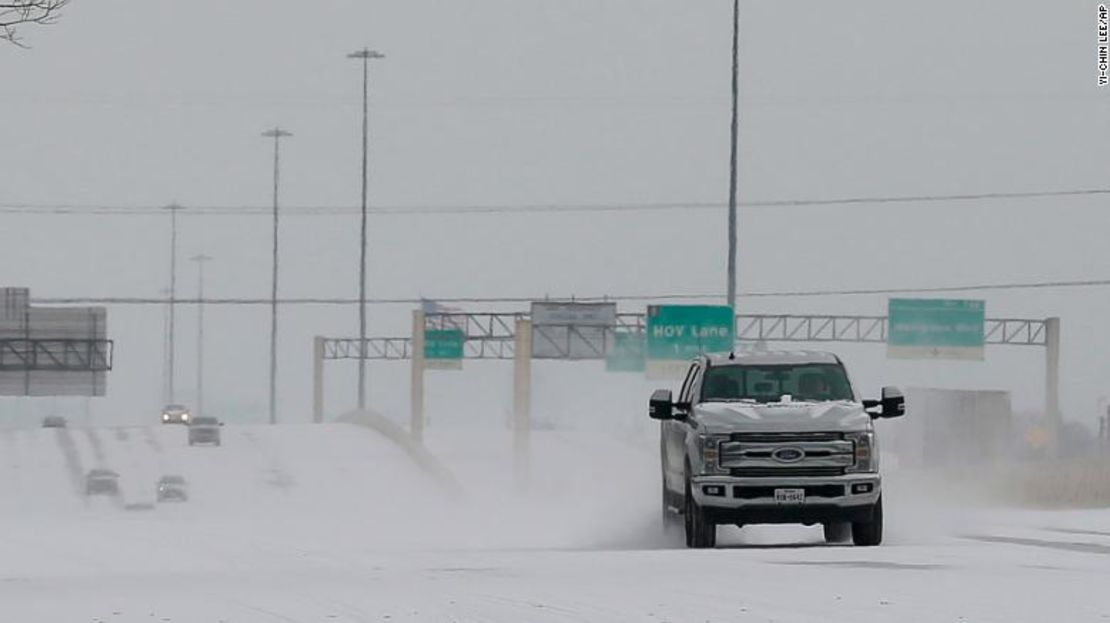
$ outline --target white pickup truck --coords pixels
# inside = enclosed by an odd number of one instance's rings
[[[901,417],[904,413],[904,397],[896,387],[884,387],[881,400],[863,400],[856,392],[840,359],[829,352],[757,352],[700,357],[690,365],[677,401],[670,390],[658,390],[651,396],[649,416],[661,422],[662,502],[664,522],[675,523],[682,518],[688,548],[715,547],[717,525],[772,523],[823,524],[827,542],[851,541],[860,546],[880,545],[883,533],[882,487],[874,419]]]

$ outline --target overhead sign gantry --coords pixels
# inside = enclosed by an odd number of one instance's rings
[[[609,326],[550,323],[534,327],[530,314],[523,312],[414,312],[412,337],[370,338],[360,345],[357,339],[316,337],[314,352],[314,420],[324,420],[324,361],[345,359],[406,360],[412,361],[412,393],[411,430],[418,440],[424,427],[424,373],[428,366],[427,336],[431,331],[456,330],[463,333],[462,358],[514,360],[514,428],[526,438],[530,417],[531,362],[537,341],[545,344],[544,348],[565,360],[604,359],[611,371],[638,371],[644,369],[636,359],[637,346],[648,343],[649,314],[617,313]],[[778,343],[869,343],[889,345],[890,319],[886,316],[844,315],[742,314],[734,316],[732,338],[726,343],[705,344],[708,350],[728,350],[729,344]],[[1045,348],[1045,416],[1051,430],[1059,430],[1059,375],[1060,319],[983,318],[981,336],[983,345]],[[592,348],[583,355],[582,345]]]
[[[112,369],[113,343],[106,336],[107,313],[104,307],[63,308],[59,307],[34,307],[29,304],[29,290],[25,288],[0,288],[0,396],[103,396],[106,391],[106,373]]]

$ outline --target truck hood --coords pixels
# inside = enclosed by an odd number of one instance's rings
[[[871,416],[865,412],[862,404],[853,402],[826,402],[816,403],[795,402],[791,403],[756,404],[742,403],[705,403],[697,405],[694,410],[694,419],[710,434],[726,434],[734,432],[757,432],[850,431],[868,430],[871,426]]]

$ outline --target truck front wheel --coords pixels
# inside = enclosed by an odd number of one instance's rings
[[[687,547],[698,549],[715,547],[716,541],[716,524],[708,520],[703,510],[697,503],[693,496],[691,483],[689,477],[687,477],[685,489],[684,519],[686,543]]]
[[[858,546],[877,546],[881,544],[883,536],[883,515],[882,498],[880,497],[873,509],[870,517],[867,521],[859,522],[853,522],[851,531],[853,543]]]

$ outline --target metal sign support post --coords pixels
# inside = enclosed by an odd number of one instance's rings
[[[518,319],[515,324],[514,346],[513,421],[513,449],[514,471],[518,485],[524,485],[529,478],[530,448],[531,405],[532,324],[530,320]]]
[[[422,445],[425,425],[425,402],[424,387],[426,363],[425,354],[425,344],[426,316],[424,310],[413,310],[413,329],[412,334],[410,400],[411,409],[410,418],[410,433],[414,442]]]
[[[314,337],[313,356],[313,423],[322,423],[324,412],[324,376],[325,346],[326,338],[319,336]]]
[[[1045,384],[1045,417],[1049,428],[1053,454],[1058,454],[1059,449],[1060,435],[1062,431],[1062,419],[1059,404],[1059,373],[1060,351],[1060,318],[1054,317],[1045,319],[1045,351],[1046,355],[1045,364],[1046,379]]]

